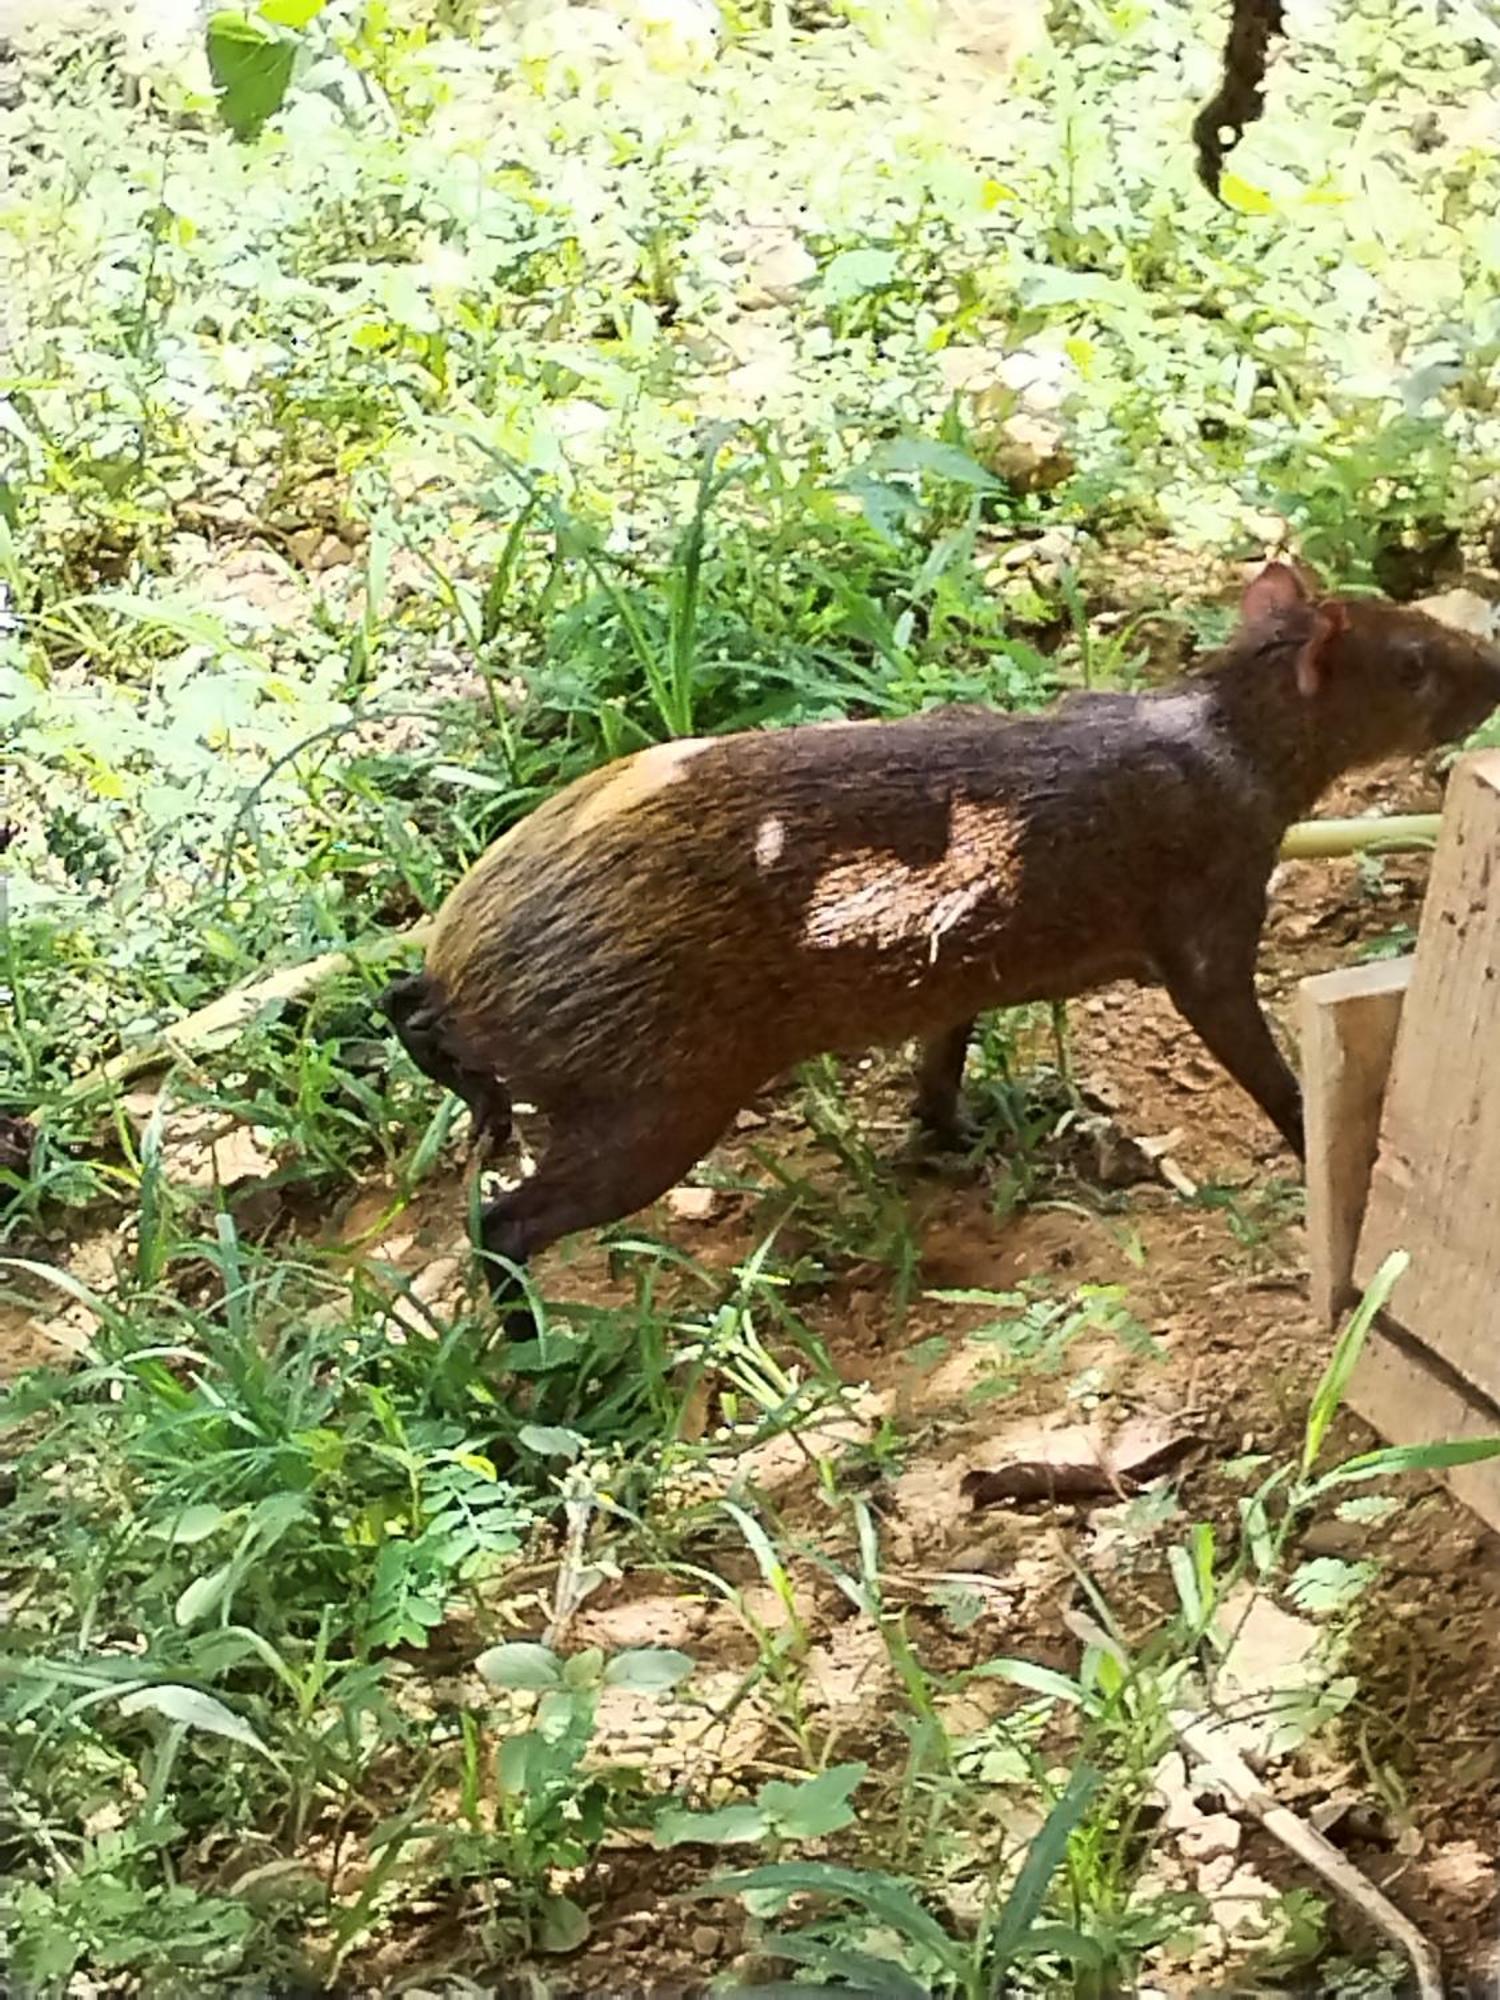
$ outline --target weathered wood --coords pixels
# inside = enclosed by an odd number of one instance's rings
[[[1388,1442],[1405,1446],[1500,1436],[1500,1412],[1397,1329],[1377,1324],[1370,1333],[1347,1389],[1346,1404]],[[1492,1529],[1500,1532],[1500,1457],[1447,1469],[1442,1476],[1452,1493]]]
[[[1329,1328],[1354,1297],[1353,1268],[1377,1149],[1382,1103],[1413,961],[1410,956],[1340,970],[1302,980],[1299,993],[1301,1062],[1306,1138],[1306,1210],[1312,1308]]]
[[[1465,758],[1453,773],[1386,1091],[1377,1152],[1354,1268],[1355,1282],[1363,1288],[1388,1252],[1405,1248],[1412,1260],[1388,1302],[1391,1318],[1492,1402],[1500,1405],[1500,1342],[1496,1338],[1496,1301],[1500,1299],[1500,1062],[1500,751]]]

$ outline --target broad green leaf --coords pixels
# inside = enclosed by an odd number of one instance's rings
[[[860,1762],[836,1767],[798,1784],[775,1780],[765,1783],[759,1794],[759,1803],[780,1832],[797,1839],[818,1839],[851,1823],[855,1816],[849,1800],[867,1775],[868,1767]]]
[[[866,469],[872,474],[885,475],[894,472],[921,472],[944,478],[982,491],[999,492],[1004,484],[970,454],[958,446],[937,440],[918,437],[903,437],[889,441],[870,456]],[[994,1294],[979,1295],[993,1300]]]
[[[122,1698],[118,1705],[121,1713],[127,1715],[153,1711],[168,1720],[186,1727],[226,1738],[266,1756],[270,1754],[253,1728],[217,1699],[189,1686],[169,1683],[142,1688]]]
[[[877,248],[864,247],[844,251],[833,258],[823,271],[821,285],[825,298],[833,303],[842,303],[866,293],[889,286],[897,274],[898,260],[893,252]]]
[[[557,1656],[549,1647],[533,1642],[507,1642],[485,1650],[474,1662],[476,1671],[491,1686],[513,1691],[536,1691],[556,1688],[562,1684],[562,1666]]]
[[[540,1456],[556,1456],[571,1460],[576,1459],[585,1442],[582,1436],[573,1430],[558,1426],[528,1425],[522,1427],[518,1434],[518,1441],[523,1448]]]
[[[232,1560],[190,1583],[180,1594],[174,1607],[174,1620],[179,1628],[186,1629],[212,1614],[225,1602],[234,1580],[235,1564]]]
[[[948,1934],[899,1881],[883,1873],[845,1868],[823,1862],[780,1862],[715,1879],[687,1893],[698,1898],[770,1891],[787,1898],[802,1894],[821,1894],[854,1903],[913,1943],[936,1953],[949,1966],[964,1956]]]
[[[1087,1766],[1078,1766],[1030,1847],[1026,1858],[1009,1893],[992,1936],[991,1975],[997,1995],[1005,1990],[1005,1975],[1039,1915],[1048,1888],[1064,1858],[1070,1836],[1082,1820],[1090,1801],[1102,1782],[1100,1774]]]
[[[223,120],[239,138],[251,137],[283,104],[295,61],[296,47],[270,29],[242,15],[225,10],[212,16],[206,28],[207,57]]]
[[[675,1687],[692,1673],[695,1663],[689,1656],[671,1648],[636,1648],[623,1651],[610,1659],[604,1671],[606,1685],[641,1690],[665,1690]]]
[[[1318,1456],[1328,1428],[1336,1414],[1376,1316],[1385,1307],[1397,1282],[1409,1266],[1410,1256],[1399,1249],[1385,1258],[1337,1341],[1311,1403],[1305,1430],[1302,1467],[1304,1477],[1310,1472]]]
[[[872,2000],[931,2000],[929,1989],[923,1987],[899,1964],[863,1950],[830,1943],[819,1931],[779,1933],[765,1940],[765,1955],[789,1960],[846,1983],[837,1988],[820,1987],[812,1990],[824,1994],[848,1992]]]
[[[1374,1562],[1351,1563],[1335,1557],[1315,1557],[1300,1565],[1287,1581],[1286,1593],[1290,1601],[1300,1609],[1315,1615],[1325,1615],[1343,1610],[1353,1603],[1378,1572]]]
[[[791,1981],[770,1983],[744,1988],[735,1987],[734,1991],[740,2000],[829,2000],[847,1992],[847,1989]],[[854,1989],[854,2000],[862,2000],[858,1989]],[[924,1992],[921,2000],[929,2000]]]
[[[1226,205],[1240,213],[1254,215],[1270,213],[1273,207],[1272,200],[1266,192],[1232,172],[1225,172],[1220,179],[1220,193]]]
[[[1301,1491],[1299,1498],[1307,1502],[1340,1485],[1413,1471],[1439,1471],[1450,1467],[1482,1462],[1500,1454],[1500,1436],[1483,1438],[1380,1448],[1352,1459],[1335,1468]]]
[[[576,1902],[564,1895],[556,1894],[547,1896],[541,1906],[537,1942],[541,1950],[551,1954],[564,1954],[578,1949],[588,1938],[592,1924],[586,1912]]]
[[[167,1541],[178,1547],[191,1546],[204,1541],[221,1528],[239,1518],[239,1510],[228,1511],[212,1503],[200,1503],[187,1506],[165,1520],[153,1524],[145,1531],[154,1539]]]
[[[1004,1679],[1036,1693],[1062,1700],[1072,1705],[1089,1705],[1089,1693],[1075,1681],[1056,1671],[1028,1661],[1017,1659],[1002,1659],[988,1662],[975,1670],[976,1677]]]
[[[562,1664],[562,1681],[564,1688],[570,1691],[586,1690],[596,1687],[605,1677],[605,1656],[601,1648],[589,1647],[569,1656]]]
[[[262,0],[257,11],[266,20],[276,25],[296,30],[305,29],[323,10],[327,0]]]
[[[718,1845],[751,1844],[762,1840],[768,1831],[767,1816],[758,1804],[740,1803],[702,1812],[670,1807],[657,1816],[653,1830],[656,1846],[666,1848],[689,1844]]]

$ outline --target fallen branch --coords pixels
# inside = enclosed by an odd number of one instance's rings
[[[1179,1714],[1172,1717],[1173,1730],[1186,1753],[1210,1771],[1225,1793],[1259,1821],[1268,1833],[1348,1901],[1373,1926],[1408,1954],[1416,1977],[1419,2000],[1443,2000],[1441,1969],[1437,1956],[1415,1925],[1319,1831],[1280,1804],[1266,1791],[1244,1759],[1225,1739],[1220,1725],[1202,1716]]]
[[[405,930],[277,970],[253,982],[234,989],[91,1070],[68,1089],[64,1103],[76,1103],[102,1089],[121,1086],[142,1075],[175,1062],[185,1062],[233,1043],[246,1029],[270,1011],[312,993],[327,980],[345,972],[377,966],[425,938],[430,924],[425,920]],[[45,1111],[39,1111],[32,1121],[37,1127],[45,1122]]]

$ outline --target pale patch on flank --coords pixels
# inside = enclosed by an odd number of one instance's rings
[[[953,807],[948,848],[933,862],[912,867],[877,849],[865,849],[829,868],[816,885],[807,910],[802,939],[814,950],[866,945],[884,949],[925,941],[929,963],[937,960],[944,937],[987,900],[1013,891],[1019,877],[1022,830],[1021,818],[1008,808],[959,800]]]
[[[756,833],[754,851],[757,867],[764,871],[772,866],[783,852],[786,840],[785,823],[779,815],[772,814],[767,816],[760,822]]]
[[[595,785],[590,785],[569,816],[569,832],[580,834],[637,807],[683,779],[690,761],[706,748],[712,739],[680,739],[653,746],[606,768]]]

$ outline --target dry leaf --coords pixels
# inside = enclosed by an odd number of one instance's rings
[[[996,1447],[986,1453],[986,1463],[974,1466],[964,1477],[963,1489],[975,1506],[1042,1500],[1062,1501],[1105,1496],[1124,1497],[1178,1462],[1195,1444],[1191,1435],[1169,1430],[1149,1418],[1131,1419],[1111,1437],[1085,1425],[1025,1431],[997,1441],[1000,1463],[995,1463]]]

